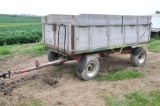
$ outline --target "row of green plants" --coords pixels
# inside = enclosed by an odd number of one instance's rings
[[[36,25],[32,24],[34,25],[25,26],[9,27],[4,27],[0,28],[0,45],[3,46],[1,45],[6,45],[6,44],[8,45],[20,43],[21,44],[28,43],[39,42],[41,39],[42,33],[41,28],[42,30],[41,25],[42,24]]]
[[[23,26],[27,26],[40,25],[42,23],[38,22],[28,22],[16,23],[12,23],[6,22],[8,23],[2,22],[0,22],[0,28],[3,29],[6,27],[14,27]]]
[[[4,45],[7,44],[11,45],[12,44],[16,44],[21,43],[19,44],[30,43],[39,42],[41,38],[38,34],[34,33],[26,33],[28,34],[23,35],[25,34],[20,35],[10,36],[1,36],[0,39],[0,45]]]

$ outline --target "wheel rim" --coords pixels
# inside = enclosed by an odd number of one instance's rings
[[[139,59],[139,63],[143,63],[145,60],[146,56],[145,52],[141,52],[138,57]]]
[[[97,66],[95,62],[91,62],[87,65],[86,70],[86,74],[90,77],[94,76],[96,72],[97,68]]]

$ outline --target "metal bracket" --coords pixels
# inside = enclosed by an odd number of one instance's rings
[[[11,72],[12,71],[7,71],[5,72],[4,72],[0,74],[0,78],[10,78]]]

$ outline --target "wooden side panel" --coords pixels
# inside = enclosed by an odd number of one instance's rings
[[[108,43],[107,28],[105,27],[91,27],[91,48],[94,49],[102,47],[108,47]]]
[[[75,50],[88,50],[89,48],[89,28],[87,27],[76,27],[75,39],[74,37],[75,41]]]
[[[130,44],[137,43],[137,26],[125,26],[124,29],[125,40],[125,44]]]
[[[45,34],[44,38],[45,37],[44,39],[46,40],[44,41],[50,44],[54,45],[54,36],[53,38],[54,32],[52,30],[52,25],[48,25],[46,23],[44,28],[45,30],[44,36]]]
[[[43,42],[44,42],[51,45],[50,48],[55,48],[53,49],[58,50],[58,47],[63,53],[63,49],[65,49],[71,53],[85,53],[95,51],[106,50],[112,48],[123,47],[121,46],[136,44],[145,42],[149,42],[150,38],[150,31],[151,17],[149,16],[133,16],[111,15],[106,15],[86,14],[82,14],[77,16],[73,15],[49,15],[45,17],[44,16],[42,20],[43,26]],[[53,25],[57,26],[56,27],[53,31]],[[59,38],[59,44],[58,41],[58,36]]]

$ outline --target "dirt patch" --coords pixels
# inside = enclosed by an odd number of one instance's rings
[[[0,85],[0,93],[2,93],[2,94],[7,96],[11,96],[11,92],[13,91],[14,88],[15,90],[16,86],[15,82],[9,83],[8,84],[4,82],[1,82]]]
[[[47,79],[43,79],[43,81],[47,84],[51,86],[55,86],[58,82],[58,80],[53,80]]]
[[[12,93],[13,90],[17,88],[16,87],[25,83],[29,81],[39,79],[42,84],[43,85],[47,86],[48,84],[48,86],[57,87],[58,82],[59,83],[58,79],[61,78],[61,75],[58,75],[52,76],[52,73],[51,75],[49,74],[35,74],[37,75],[33,75],[25,77],[15,80],[5,81],[6,80],[1,80],[0,85],[0,94],[4,96],[13,96]]]
[[[24,82],[31,80],[37,79],[39,76],[40,75],[35,75],[28,77],[19,79],[14,81],[7,81],[7,82],[4,80],[0,82],[0,93],[3,95],[8,96],[12,96],[12,92],[16,87],[18,85]]]

